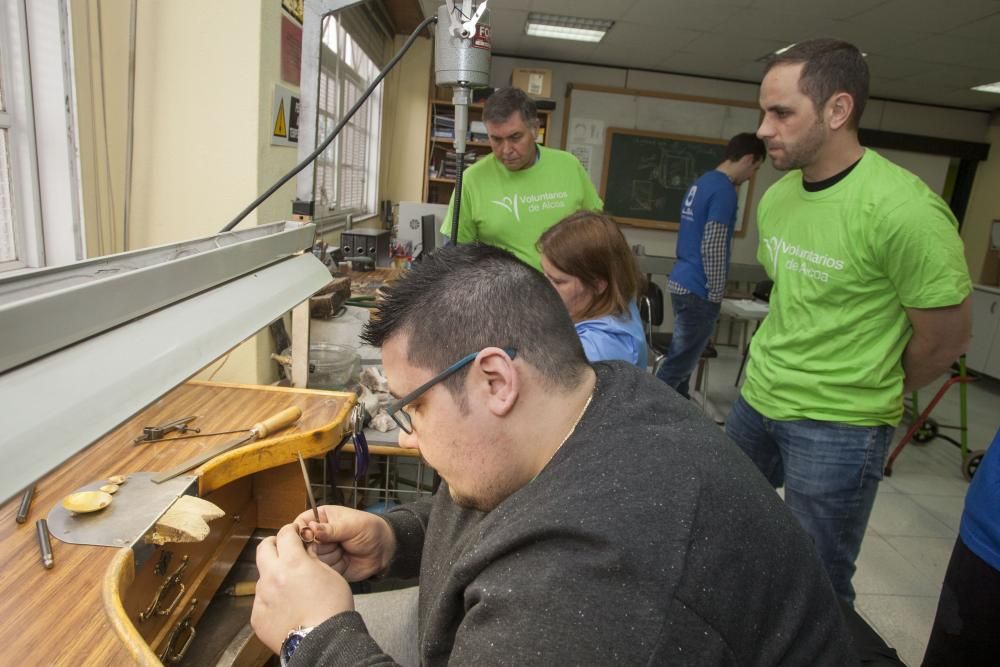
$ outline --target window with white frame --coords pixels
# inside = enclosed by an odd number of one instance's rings
[[[0,10],[0,271],[22,268],[27,265],[25,254],[26,231],[23,209],[19,204],[17,196],[24,191],[19,179],[32,178],[30,169],[15,170],[13,157],[24,152],[19,149],[30,148],[19,143],[24,136],[20,126],[19,104],[29,89],[24,86],[25,44],[23,38],[23,22],[16,3],[9,3]]]
[[[68,17],[66,4],[34,2],[23,0],[0,0],[0,272],[72,262],[83,257],[83,239],[77,202],[79,190],[73,156],[76,152],[72,86],[69,76]],[[41,215],[44,198],[47,216]]]
[[[382,100],[381,84],[343,129],[340,134],[316,160],[315,175],[315,197],[316,217],[345,214],[368,215],[377,212],[377,190]],[[332,15],[324,19],[318,102],[317,143],[326,138],[355,103],[378,74],[379,68]]]
[[[8,149],[11,121],[4,102],[4,81],[0,76],[0,270],[7,266],[14,267],[19,260],[17,248],[17,240],[15,236],[15,222],[13,208],[9,154]]]

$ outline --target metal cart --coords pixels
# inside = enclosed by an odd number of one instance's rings
[[[884,470],[885,476],[891,476],[893,464],[905,446],[912,441],[921,444],[927,443],[937,437],[947,440],[959,448],[961,452],[961,471],[966,480],[971,480],[985,453],[985,450],[968,450],[967,398],[967,384],[976,379],[967,375],[964,354],[959,360],[958,374],[952,376],[941,387],[924,410],[920,412],[918,392],[913,392],[908,408],[911,421],[911,426],[889,456]],[[934,409],[948,390],[956,384],[960,387],[960,425],[943,425],[930,416]],[[942,429],[954,429],[959,431],[959,441],[944,434]]]

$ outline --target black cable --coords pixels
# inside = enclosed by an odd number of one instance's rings
[[[230,222],[220,230],[220,233],[230,231],[241,221],[289,180],[312,162],[325,150],[346,124],[355,114],[390,70],[394,67],[410,47],[417,37],[429,24],[437,22],[437,16],[433,15],[424,20],[411,34],[398,52],[380,72],[368,88],[344,117],[328,137],[307,157],[286,174],[242,211]]]
[[[453,209],[453,216],[451,230],[451,241],[452,245],[458,245],[458,230],[460,213],[464,154],[456,151],[456,157],[455,159],[457,168],[456,175],[456,181],[454,193]]]

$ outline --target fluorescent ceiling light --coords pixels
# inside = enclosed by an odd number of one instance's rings
[[[1000,93],[1000,81],[992,83],[972,87],[972,91],[973,90],[984,92],[995,93]]]
[[[609,20],[581,18],[546,14],[531,12],[528,16],[525,29],[527,35],[532,36],[589,42],[596,43],[601,41],[614,22]]]

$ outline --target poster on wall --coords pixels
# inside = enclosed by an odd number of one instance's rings
[[[305,0],[282,0],[282,8],[292,16],[300,25],[303,23],[304,13],[304,8]]]
[[[299,130],[299,96],[288,88],[276,84],[274,94],[272,108],[272,128],[271,145],[286,146],[297,146]]]
[[[578,159],[588,176],[592,176],[592,171],[591,164],[592,160],[593,146],[589,145],[575,144],[568,144],[566,150]]]
[[[577,118],[572,121],[569,133],[568,141],[575,144],[601,145],[604,141],[606,124],[602,121],[593,119],[581,118]]]
[[[283,16],[281,31],[281,77],[283,81],[298,86],[300,82],[302,41],[302,27]]]

